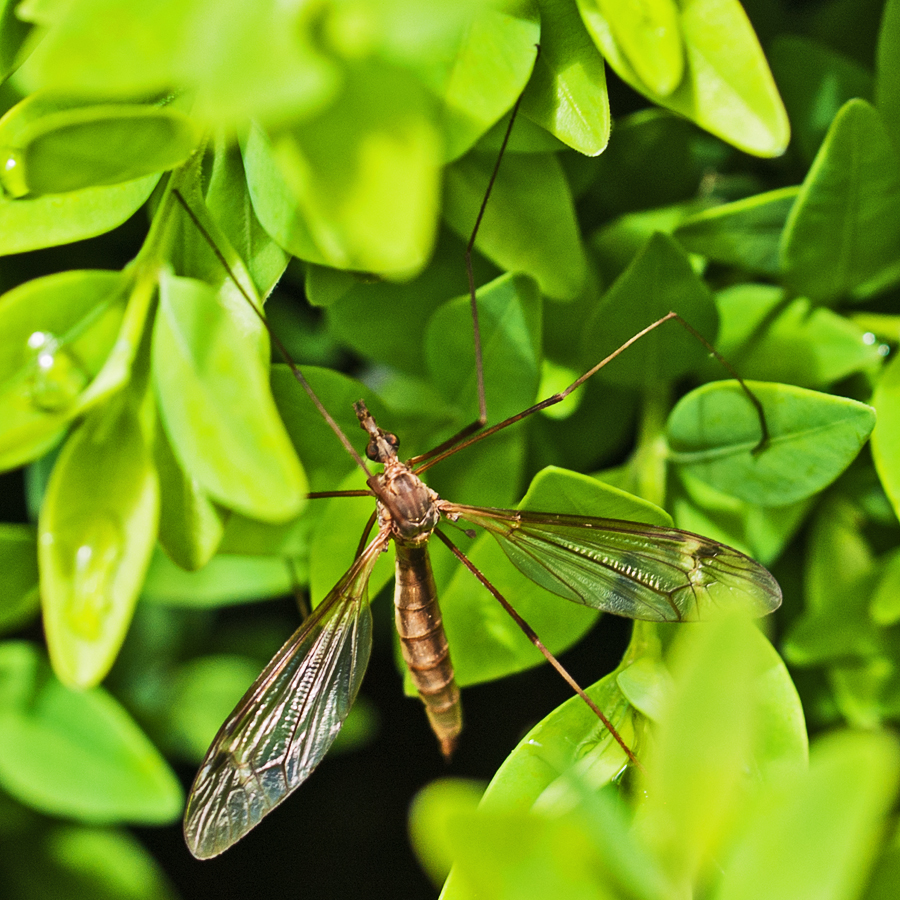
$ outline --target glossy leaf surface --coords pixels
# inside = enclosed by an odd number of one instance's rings
[[[152,744],[120,704],[101,688],[79,691],[68,689],[58,681],[34,646],[21,642],[7,642],[0,650],[0,662],[5,688],[0,694],[0,719],[4,736],[0,752],[0,780],[5,790],[24,803],[46,813],[98,823],[120,822],[165,823],[177,817],[183,798],[177,779]]]
[[[124,318],[129,284],[120,272],[85,270],[61,273],[30,281],[3,295],[0,311],[0,325],[6,338],[0,357],[0,468],[12,468],[39,456],[57,441],[70,421],[84,409],[87,388],[103,368],[112,350]]]
[[[566,0],[540,0],[539,7],[541,16],[540,49],[533,74],[522,100],[522,111],[528,118],[544,127],[567,145],[589,156],[596,156],[607,147],[611,125],[603,59],[590,37],[575,7]]]
[[[4,255],[57,246],[100,235],[122,224],[145,203],[159,180],[157,174],[129,182],[109,186],[91,187],[61,195],[54,194],[31,198],[15,199],[0,196],[0,254]]]
[[[0,527],[0,571],[4,571],[4,583],[0,601],[0,632],[14,630],[37,613],[39,608],[38,575],[36,563],[36,534],[31,526],[3,523]]]
[[[760,444],[760,419],[746,395],[735,382],[720,382],[704,386],[681,400],[671,414],[668,425],[668,439],[678,465],[718,489],[752,503],[780,505],[804,499],[834,481],[855,457],[876,423],[872,408],[850,399],[812,392],[791,386],[752,382],[748,384],[763,405],[770,434],[770,446],[757,453],[752,452]]]
[[[671,93],[660,93],[644,80],[632,62],[615,27],[628,28],[628,42],[637,49],[641,37],[620,19],[615,23],[605,15],[602,5],[580,0],[579,9],[587,27],[608,63],[624,81],[656,103],[683,115],[748,152],[768,156],[782,153],[789,139],[789,124],[772,77],[746,15],[737,0],[691,0],[680,5],[677,15],[684,51],[684,76]],[[677,72],[677,53],[669,51],[669,66],[661,67],[661,75],[650,75],[657,87],[670,88]],[[670,48],[679,43],[673,29],[664,37]],[[650,7],[663,8],[667,3],[653,3]]]
[[[900,178],[897,174],[897,155],[875,110],[861,99],[847,102],[836,117],[807,177],[787,222],[782,243],[782,254],[785,274],[796,290],[822,303],[833,304],[839,298],[857,291],[892,267],[900,250]]]
[[[2,180],[6,190],[14,196],[29,194],[60,194],[97,186],[124,183],[173,168],[187,160],[200,140],[200,130],[188,117],[174,110],[135,105],[96,105],[50,111],[31,117],[19,109],[31,102],[27,100],[8,112],[0,122],[0,151],[7,159]]]
[[[53,469],[39,520],[39,558],[41,569],[41,592],[48,647],[56,674],[69,686],[82,687],[97,685],[109,671],[124,640],[152,552],[159,516],[159,486],[151,454],[138,412],[128,398],[119,397],[94,412],[64,447]],[[116,441],[107,440],[110,433],[116,434]]]
[[[222,504],[264,520],[284,520],[297,513],[303,502],[306,481],[277,413],[262,366],[210,287],[196,280],[168,276],[162,282],[160,311],[154,331],[154,377],[164,425],[174,450],[185,470]],[[213,456],[203,450],[204,439],[212,435],[218,450]]]

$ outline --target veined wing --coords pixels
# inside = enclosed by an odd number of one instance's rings
[[[587,606],[626,617],[654,621],[679,621],[705,619],[731,609],[762,616],[777,608],[783,599],[779,585],[765,568],[737,550],[691,532],[627,521],[571,515],[483,508],[443,503],[441,509],[452,521],[456,516],[490,531],[514,565],[531,580],[562,597]]]
[[[377,535],[316,610],[277,653],[232,712],[216,736],[191,788],[184,819],[185,841],[195,857],[202,859],[215,857],[241,838],[308,777],[335,739],[355,699],[367,665],[371,647],[371,615],[365,590],[375,562],[388,543],[387,534]]]

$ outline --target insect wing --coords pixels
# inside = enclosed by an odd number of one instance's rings
[[[733,548],[689,532],[628,521],[570,515],[483,508],[446,504],[442,509],[449,518],[459,517],[492,533],[514,565],[531,580],[557,595],[586,606],[626,617],[652,621],[678,621],[706,619],[731,609],[762,616],[779,607],[782,597],[779,585],[764,567]]]
[[[365,590],[375,562],[387,543],[380,534],[367,548],[321,604],[273,658],[220,729],[194,781],[185,812],[184,835],[192,855],[203,860],[218,855],[240,839],[308,777],[333,743],[356,697],[369,657],[371,646],[371,615]]]

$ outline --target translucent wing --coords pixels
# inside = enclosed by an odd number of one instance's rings
[[[531,580],[562,597],[587,606],[626,617],[654,621],[680,621],[710,618],[721,611],[742,610],[754,615],[765,615],[778,607],[782,599],[781,589],[767,569],[733,548],[689,532],[627,521],[559,514],[471,507],[446,503],[440,508],[451,520],[458,517],[482,527],[494,535],[513,564]]]
[[[325,754],[341,728],[358,691],[368,661],[371,645],[371,616],[365,591],[374,563],[388,540],[380,534],[374,539],[312,615],[277,653],[220,729],[194,781],[183,820],[186,843],[195,857],[203,859],[218,855],[241,838],[306,779]]]

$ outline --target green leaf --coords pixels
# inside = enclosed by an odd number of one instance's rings
[[[603,879],[589,840],[579,822],[514,812],[486,813],[450,820],[451,847],[457,861],[452,884],[440,895],[445,900],[462,900],[466,898],[491,897],[500,900],[530,900],[550,896],[567,897],[576,900],[603,900],[610,896],[603,888]]]
[[[804,579],[806,610],[802,616],[794,621],[783,643],[785,655],[795,665],[804,666],[848,660],[854,665],[877,656],[882,650],[882,636],[869,618],[868,608],[875,571],[874,554],[861,530],[858,508],[839,495],[827,498],[820,507],[810,529],[808,554],[804,561]]]
[[[883,571],[873,594],[870,609],[871,616],[876,623],[883,626],[893,625],[900,620],[900,552],[894,551],[889,554]]]
[[[248,136],[242,147],[242,157],[246,173],[248,190],[255,213],[264,229],[287,252],[309,262],[323,265],[331,263],[315,242],[308,223],[285,179],[274,156],[274,152],[269,136],[256,124],[251,124]]]
[[[31,25],[21,18],[16,7],[20,5],[13,0],[5,0],[0,7],[0,81],[4,81],[15,71],[22,60],[22,48],[31,32]]]
[[[308,536],[315,519],[307,506],[299,517],[282,524],[265,523],[233,513],[229,516],[218,553],[227,555],[276,556],[294,560],[291,564],[301,585],[306,582],[305,569],[305,558],[308,551]]]
[[[374,497],[365,496],[361,497],[339,497],[316,502],[326,504],[310,547],[310,594],[314,607],[318,604],[352,565],[363,531],[374,511]],[[393,576],[393,553],[383,553],[376,563],[368,585],[368,597],[372,600]],[[353,471],[333,490],[357,490],[366,488],[361,472]]]
[[[421,336],[431,315],[443,302],[468,292],[464,260],[465,244],[444,228],[430,265],[420,276],[402,284],[366,279],[357,275],[312,266],[308,268],[306,287],[313,303],[327,305],[327,323],[335,338],[365,359],[389,363],[391,368],[420,377],[426,366]],[[496,270],[476,255],[473,262],[476,283],[482,283],[496,276]]]
[[[896,828],[890,836],[890,825],[885,830],[888,834],[882,845],[880,858],[876,860],[866,894],[867,900],[891,900],[900,889],[900,842]]]
[[[808,538],[809,554],[805,561],[804,581],[807,609],[804,615],[793,623],[783,643],[785,653],[796,666],[827,665],[831,692],[830,699],[836,711],[858,728],[876,728],[886,719],[897,715],[900,692],[896,661],[900,652],[895,629],[882,628],[872,617],[874,596],[888,570],[877,556],[868,539],[864,510],[856,500],[847,497],[844,492],[834,492],[820,506]]]
[[[159,179],[158,174],[117,185],[86,188],[61,195],[48,195],[32,198],[16,199],[0,196],[0,255],[7,255],[70,243],[103,234],[119,226],[134,214],[150,196]]]
[[[778,900],[788,900],[802,895],[831,900],[847,900],[861,895],[878,841],[897,788],[898,750],[895,739],[886,734],[860,734],[842,733],[823,738],[814,745],[808,772],[799,777],[778,779],[752,809],[740,836],[722,862],[724,870],[717,889],[709,895],[719,900],[745,900],[761,896]]]
[[[875,110],[862,100],[850,100],[838,113],[807,176],[788,219],[782,239],[782,258],[785,276],[796,291],[822,303],[831,303],[859,289],[895,265],[900,249],[900,178],[897,155]]]
[[[211,216],[217,223],[240,259],[247,267],[260,297],[268,297],[286,268],[290,256],[264,231],[255,214],[248,189],[244,167],[238,149],[219,141],[216,145],[206,191],[206,199]]]
[[[482,783],[456,778],[446,778],[431,782],[416,795],[410,808],[409,819],[410,838],[419,859],[435,884],[440,885],[449,873],[453,860],[449,845],[450,835],[448,827],[453,818],[473,814],[483,791]]]
[[[31,109],[42,105],[44,98],[37,93],[18,104],[0,120],[0,153],[6,161],[0,182],[13,197],[28,194],[60,194],[97,186],[119,184],[171,169],[188,159],[200,140],[202,131],[188,117],[176,110],[124,104],[103,104],[51,111]]]
[[[67,684],[80,687],[96,685],[106,675],[115,660],[131,620],[156,537],[159,509],[159,489],[152,456],[131,398],[125,395],[96,410],[67,442],[56,463],[48,485],[39,521],[39,556],[46,637],[55,672]]]
[[[789,140],[789,126],[786,114],[758,42],[744,11],[737,0],[688,0],[680,3],[678,23],[683,41],[685,65],[684,75],[674,92],[667,95],[657,93],[645,84],[621,46],[611,22],[591,0],[578,0],[579,9],[586,26],[607,62],[625,82],[652,101],[685,116],[707,130],[747,152],[762,156],[776,156],[783,152]],[[629,36],[638,47],[638,36],[632,32]],[[663,70],[674,71],[670,62]]]
[[[900,5],[894,0],[886,0],[878,40],[876,59],[875,103],[887,131],[895,147],[900,148],[900,99],[896,91],[897,80],[900,76]]]
[[[54,10],[52,24],[28,64],[38,85],[86,95],[108,96],[111,86],[122,95],[145,96],[168,91],[177,85],[191,85],[197,114],[210,121],[233,125],[251,116],[284,120],[286,116],[307,114],[331,99],[340,74],[322,46],[320,31],[328,18],[272,2],[248,6],[236,0],[209,3],[204,0],[188,4],[168,0],[137,6],[114,0],[86,0],[74,6]]]
[[[154,461],[159,478],[160,500],[159,541],[173,561],[182,568],[192,571],[202,568],[215,553],[221,541],[228,513],[213,502],[195,479],[188,476],[176,458],[164,430],[160,428],[155,435],[154,448]]]
[[[779,770],[801,771],[806,767],[809,751],[809,742],[804,711],[800,697],[785,663],[771,643],[759,629],[747,632],[746,654],[751,658],[754,671],[755,726],[752,742],[751,755],[760,777],[766,779]]]
[[[40,18],[44,25],[52,21],[54,25],[30,61],[44,87],[57,87],[77,93],[102,92],[112,83],[123,91],[136,93],[163,89],[173,73],[173,62],[180,45],[171,38],[188,21],[191,8],[174,3],[155,4],[137,9],[129,15],[119,4],[108,0],[90,0],[73,8],[60,5]],[[116,41],[110,41],[104,17],[114,16],[118,25]],[[169,34],[164,31],[161,12],[168,13]]]
[[[572,698],[553,712],[526,735],[491,782],[475,814],[465,808],[465,795],[456,790],[445,801],[446,791],[427,790],[414,807],[414,815],[430,821],[432,834],[422,836],[422,843],[435,845],[439,853],[456,849],[455,865],[441,896],[445,900],[482,896],[470,884],[474,859],[469,848],[459,845],[454,836],[476,819],[490,846],[508,834],[507,823],[578,822],[580,837],[587,843],[579,850],[583,859],[591,859],[590,873],[580,879],[579,888],[587,894],[569,892],[565,896],[632,897],[649,899],[667,894],[667,886],[655,862],[638,840],[617,793],[608,784],[626,757],[580,698]],[[658,659],[659,645],[655,627],[638,622],[627,655],[618,669],[586,691],[609,715],[629,741],[633,738],[634,714],[615,685],[641,662]],[[516,877],[514,870],[522,869],[522,862],[514,852],[512,859],[507,852],[498,852],[492,861],[483,860],[484,876],[499,882]],[[537,879],[537,895],[521,884],[510,896],[542,896],[544,880]]]
[[[871,70],[825,45],[798,35],[783,34],[776,36],[768,47],[768,58],[786,106],[792,128],[792,150],[796,151],[806,165],[812,162],[834,118],[843,104],[854,98],[872,99],[873,83]]]
[[[722,847],[748,792],[779,771],[801,772],[806,763],[806,738],[801,706],[783,664],[756,628],[746,619],[727,619],[680,630],[671,654],[674,686],[646,759],[647,798],[641,810],[641,829],[671,877],[673,890],[715,876]]]
[[[0,328],[4,336],[0,354],[0,468],[11,468],[38,457],[57,442],[72,419],[85,410],[89,403],[122,384],[130,361],[122,348],[133,352],[135,344],[123,339],[130,328],[123,324],[140,318],[137,302],[126,320],[129,280],[120,273],[98,270],[75,271],[54,274],[28,282],[0,297]]]
[[[538,0],[541,16],[540,53],[522,101],[522,113],[546,129],[561,141],[579,152],[593,157],[603,152],[609,140],[611,125],[603,59],[591,40],[571,0]]]
[[[350,472],[356,470],[356,465],[331,428],[315,407],[287,365],[277,364],[271,368],[271,382],[274,399],[292,442],[307,474],[310,491],[333,490]],[[384,418],[384,406],[369,388],[355,379],[334,370],[312,366],[303,366],[303,375],[325,408],[345,434],[358,446],[362,441],[361,429],[352,404],[362,399],[379,422]],[[385,419],[385,426],[391,426],[390,422]]]
[[[799,188],[787,187],[760,194],[710,209],[689,217],[676,227],[674,236],[689,252],[701,254],[714,261],[737,266],[745,270],[777,277],[780,271],[780,241],[785,222],[799,192]]]
[[[39,601],[36,536],[33,527],[26,525],[0,523],[0,569],[3,573],[2,593],[0,593],[0,632],[12,631],[24,624],[35,616],[39,609]]]
[[[413,807],[413,825],[420,855],[427,867],[430,857],[453,859],[455,865],[441,895],[442,900],[465,900],[485,896],[511,898],[554,896],[589,898],[631,897],[646,900],[666,894],[666,886],[655,863],[635,837],[614,790],[597,791],[588,779],[581,779],[574,769],[558,780],[565,783],[568,805],[562,810],[529,809],[518,803],[499,808],[486,800],[475,810],[475,797],[468,799],[461,783],[435,783],[419,794]]]
[[[877,413],[877,423],[872,434],[872,453],[876,470],[886,493],[897,515],[900,516],[900,362],[896,356],[883,370],[872,397],[872,404]]]
[[[593,366],[653,322],[674,310],[709,340],[713,340],[718,326],[716,311],[709,289],[693,271],[685,253],[669,236],[658,233],[653,235],[625,271],[608,290],[581,332],[581,358],[585,366]],[[704,346],[675,322],[642,337],[636,346],[604,368],[602,378],[619,385],[659,388],[659,383],[676,379],[701,364],[706,352]]]
[[[493,810],[530,808],[536,805],[547,813],[565,810],[571,797],[571,776],[597,791],[617,777],[628,762],[624,752],[595,714],[579,696],[573,696],[540,721],[518,744],[493,777],[482,800],[483,808]],[[586,689],[588,696],[604,713],[630,747],[637,748],[641,732],[639,715],[630,704],[620,685],[621,677],[640,661],[659,662],[660,646],[655,626],[648,623],[635,623],[630,644],[620,664],[615,670]]]
[[[571,300],[579,293],[586,279],[586,261],[578,230],[570,188],[556,156],[548,154],[507,156],[500,168],[476,239],[476,248],[505,270],[529,274],[537,281],[543,294],[553,299]],[[445,169],[444,219],[465,241],[469,239],[496,162],[496,154],[474,151]]]
[[[534,282],[524,275],[504,275],[478,290],[477,297],[487,407],[491,422],[500,421],[519,412],[534,402],[539,376],[542,304]],[[470,299],[465,295],[443,304],[429,320],[425,335],[426,364],[430,375],[441,394],[452,406],[460,410],[456,428],[462,428],[478,417],[478,397]]]
[[[424,268],[433,246],[437,223],[441,146],[430,109],[431,100],[422,88],[393,69],[368,62],[347,70],[338,103],[318,115],[286,131],[273,134],[271,151],[318,252],[311,261],[324,261],[334,266],[407,278]],[[257,210],[265,227],[267,219]]]
[[[437,94],[443,97],[445,157],[449,161],[462,156],[511,108],[525,87],[533,66],[538,42],[543,46],[542,28],[536,5],[530,2],[504,0],[500,3],[474,4],[474,13],[463,32],[459,46],[443,59],[436,57],[430,62],[441,67],[441,82],[432,86]]]
[[[784,506],[769,507],[751,504],[719,491],[684,471],[679,471],[679,483],[672,487],[667,503],[679,528],[709,537],[740,550],[765,565],[769,565],[779,558],[804,521],[812,505],[811,499]]]
[[[48,829],[5,843],[2,861],[5,882],[18,900],[42,900],[49,897],[70,898],[90,897],[94,900],[175,900],[175,894],[161,869],[150,854],[137,839],[121,831],[55,824]]]
[[[457,502],[505,508],[515,505],[521,494],[521,487],[525,473],[527,441],[524,429],[512,427],[474,446],[452,455],[430,471],[428,477],[433,488],[442,496]]]
[[[0,695],[0,727],[5,738],[0,744],[0,782],[5,790],[25,804],[52,815],[71,817],[94,823],[129,822],[155,824],[171,822],[178,817],[183,799],[179,783],[158,752],[120,705],[101,687],[79,692],[66,688],[58,681],[32,645],[13,641],[0,648],[0,681],[6,688]]]
[[[638,77],[651,93],[667,97],[677,88],[683,77],[685,61],[679,22],[679,8],[672,0],[652,0],[640,3],[618,3],[613,0],[597,0],[597,5],[623,55]]]
[[[789,301],[784,290],[771,285],[738,284],[721,291],[716,298],[721,324],[716,346],[718,351],[736,367],[742,377],[764,381],[791,383],[801,387],[824,388],[857,372],[878,372],[884,358],[875,342],[866,340],[864,329],[849,319],[823,307],[813,307],[805,297]],[[720,371],[717,361],[711,371]]]
[[[591,234],[590,244],[595,253],[601,275],[607,283],[621,275],[657,232],[670,236],[680,223],[698,211],[707,207],[707,203],[694,200],[669,206],[628,213],[599,228]],[[702,261],[697,259],[695,273],[702,271]],[[683,255],[685,251],[677,242],[673,242]]]
[[[769,446],[755,454],[761,435],[757,412],[737,382],[729,381],[704,385],[683,398],[671,413],[667,427],[667,439],[672,452],[670,457],[675,465],[719,490],[750,503],[773,506],[791,504],[819,492],[834,481],[851,463],[875,426],[875,414],[872,408],[851,399],[828,395],[786,385],[747,382],[747,387],[756,395],[764,409],[770,437]]]
[[[590,200],[612,216],[640,210],[658,210],[682,201],[687,201],[703,192],[702,181],[707,166],[721,167],[729,151],[724,145],[702,132],[685,119],[659,108],[649,108],[615,119],[615,139],[595,161],[563,158],[580,204]]]
[[[172,189],[166,196],[167,207],[159,213],[166,227],[166,260],[176,275],[201,281],[215,289],[219,304],[226,310],[228,317],[243,335],[247,346],[252,342],[262,364],[268,364],[270,359],[270,344],[269,335],[259,313],[262,307],[255,284],[242,257],[236,252],[212,215],[199,189],[203,179],[197,165],[190,168],[181,168],[173,177],[168,187]],[[241,234],[242,246],[246,246],[246,236]],[[190,215],[182,206],[178,198],[188,207]],[[174,190],[179,192],[177,199]]]
[[[291,568],[288,560],[275,556],[244,556],[233,554],[220,554],[215,556],[199,571],[186,571],[172,563],[164,553],[156,552],[152,558],[141,594],[142,599],[159,604],[197,608],[217,607],[288,595],[292,590]]]
[[[160,306],[153,337],[153,374],[161,415],[175,454],[185,470],[209,495],[223,505],[264,521],[283,521],[297,514],[302,506],[307,484],[269,391],[267,372],[256,352],[225,309],[214,289],[199,281],[163,274],[161,281]]]

